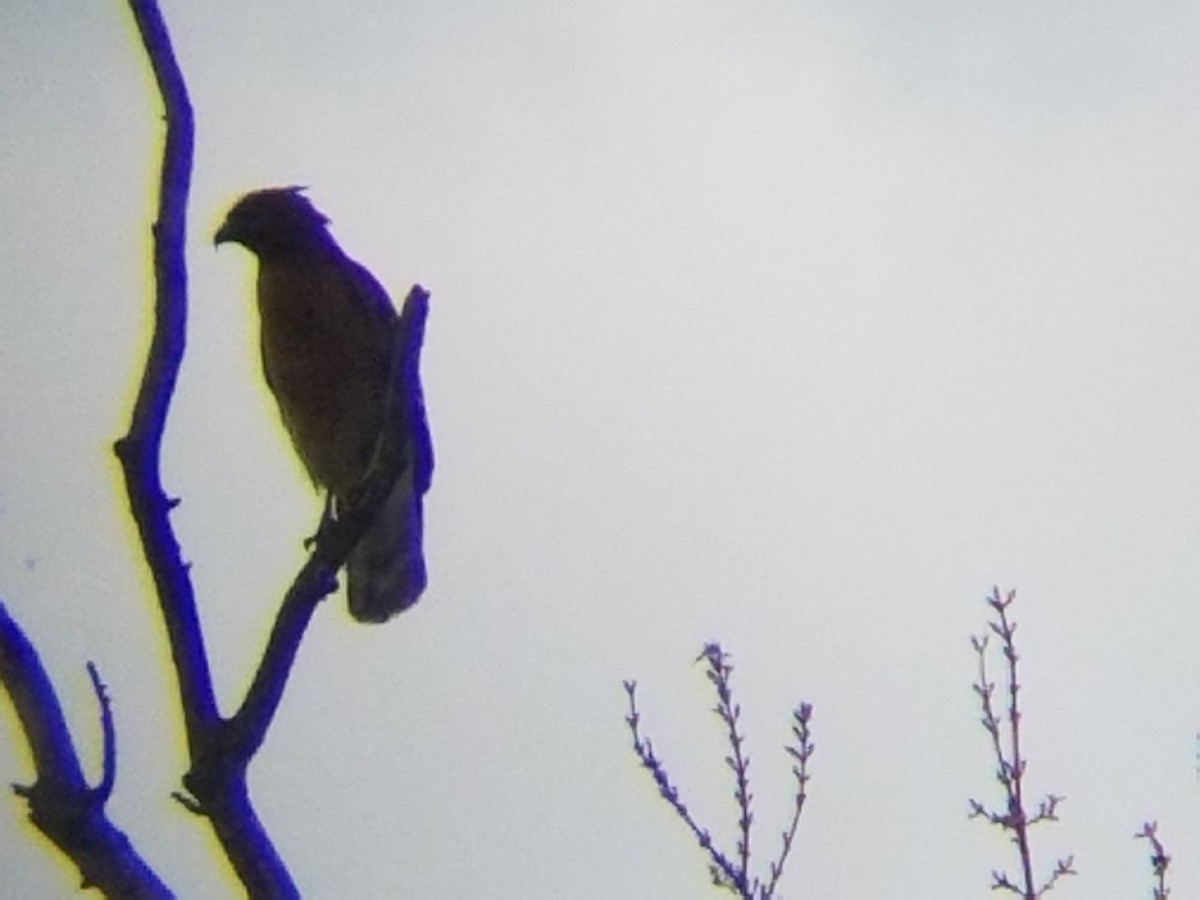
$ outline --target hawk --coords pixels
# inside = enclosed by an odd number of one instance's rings
[[[422,544],[422,499],[432,480],[433,455],[416,366],[425,306],[398,316],[383,288],[367,269],[344,254],[328,229],[329,222],[295,186],[249,192],[235,203],[214,237],[214,244],[239,243],[259,259],[256,296],[261,324],[261,349],[264,374],[298,456],[316,486],[327,490],[327,513],[350,508],[380,451],[385,426],[404,458],[404,467],[373,521],[347,559],[348,607],[355,620],[381,623],[416,602],[427,583]],[[420,301],[428,297],[417,287]]]

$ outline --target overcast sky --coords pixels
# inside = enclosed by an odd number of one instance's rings
[[[1054,895],[1096,898],[1149,896],[1148,848],[1131,837],[1145,819],[1158,819],[1177,897],[1200,896],[1200,661],[1200,253],[1200,7],[1188,2],[731,2],[393,2],[249,4],[220,0],[165,9],[196,109],[197,139],[189,238],[189,343],[162,460],[225,708],[240,696],[321,506],[294,458],[258,370],[251,256],[210,242],[222,214],[245,189],[304,183],[344,247],[401,299],[414,281],[433,291],[423,369],[438,466],[426,509],[430,588],[418,607],[383,628],[353,624],[339,595],[320,608],[250,783],[261,814],[306,897],[678,899],[713,895],[702,856],[629,751],[621,678],[639,678],[646,728],[697,816],[732,848],[734,813],[719,730],[695,655],[711,639],[732,651],[749,742],[761,848],[772,850],[790,809],[788,712],[801,698],[815,704],[811,796],[781,893],[792,898],[988,897],[989,871],[1015,863],[1005,839],[966,816],[968,797],[1000,801],[973,699],[970,634],[984,630],[990,586],[1016,587],[1030,792],[1065,794],[1060,820],[1035,838],[1040,869],[1072,851],[1080,874]],[[182,897],[237,896],[205,827],[168,798],[186,764],[164,639],[109,447],[125,428],[148,337],[150,233],[161,131],[159,103],[124,5],[45,0],[0,6],[0,196],[8,225],[0,231],[0,596],[39,646],[95,772],[100,729],[83,662],[95,660],[113,695],[121,752],[111,815]],[[0,894],[30,897],[69,893],[75,878],[9,797],[0,802]],[[31,769],[8,703],[0,703],[0,782],[29,782]]]

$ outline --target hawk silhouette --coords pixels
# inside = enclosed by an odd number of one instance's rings
[[[422,498],[432,482],[433,456],[417,368],[427,294],[417,287],[399,316],[376,278],[342,251],[328,230],[328,221],[295,186],[249,192],[234,204],[213,243],[238,242],[258,257],[257,295],[264,374],[297,453],[314,484],[328,491],[327,515],[350,508],[389,436],[406,462],[389,495],[346,561],[349,612],[360,622],[382,622],[415,603],[427,584],[423,548]]]

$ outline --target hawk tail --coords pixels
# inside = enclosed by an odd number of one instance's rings
[[[414,485],[411,466],[395,483],[389,496],[379,509],[375,519],[349,556],[346,568],[349,611],[357,621],[369,623],[380,623],[413,605],[425,588],[427,580],[422,545],[422,498]]]

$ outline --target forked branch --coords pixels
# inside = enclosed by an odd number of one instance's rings
[[[725,888],[744,900],[772,900],[792,846],[807,797],[808,763],[814,751],[809,729],[813,706],[807,703],[800,703],[793,712],[792,734],[795,742],[783,748],[793,761],[792,771],[796,784],[793,813],[789,826],[783,831],[780,852],[769,865],[769,877],[764,880],[750,874],[751,855],[752,795],[749,776],[749,758],[744,749],[745,739],[740,729],[740,706],[733,698],[731,679],[733,668],[728,655],[715,642],[705,646],[698,660],[706,663],[706,675],[718,698],[713,710],[725,727],[730,752],[725,761],[734,778],[734,798],[738,810],[736,855],[726,854],[717,847],[707,829],[701,827],[681,798],[662,761],[656,754],[649,738],[643,735],[636,699],[636,681],[623,682],[630,703],[626,721],[631,733],[634,751],[643,767],[651,774],[660,795],[689,829],[708,856],[710,873],[714,885]]]

